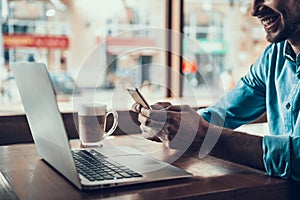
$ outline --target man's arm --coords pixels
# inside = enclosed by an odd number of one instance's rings
[[[212,129],[209,134],[219,134],[220,130],[221,133],[217,142],[210,154],[211,155],[225,159],[231,161],[252,167],[261,170],[265,170],[263,159],[262,137],[240,132],[234,131],[230,129],[223,128],[216,126],[211,126],[210,129]]]
[[[262,137],[255,136],[235,131],[210,124],[206,121],[194,110],[189,106],[185,105],[179,106],[174,106],[170,105],[162,110],[153,110],[142,108],[139,116],[139,120],[141,123],[141,129],[144,137],[149,138],[158,137],[167,146],[174,149],[186,150],[188,148],[192,145],[194,150],[201,152],[201,147],[207,144],[211,147],[212,151],[207,153],[235,162],[253,167],[264,171],[262,141]]]

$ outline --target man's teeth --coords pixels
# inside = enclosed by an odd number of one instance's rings
[[[269,18],[262,20],[262,24],[265,25],[269,25],[274,22],[277,18],[278,17],[272,17],[270,18]]]

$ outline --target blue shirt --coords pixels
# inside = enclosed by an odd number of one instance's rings
[[[300,53],[296,55],[287,41],[284,42],[276,43],[269,45],[262,54],[251,67],[247,75],[241,78],[235,87],[222,99],[216,104],[204,109],[198,111],[204,119],[213,124],[233,129],[250,122],[256,119],[263,114],[267,113],[269,128],[271,134],[263,137],[264,162],[267,175],[278,176],[285,178],[291,178],[300,182],[300,118],[299,111],[300,103],[299,99],[300,83]]]

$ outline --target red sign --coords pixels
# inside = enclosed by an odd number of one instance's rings
[[[69,46],[69,38],[66,36],[50,36],[30,35],[20,35],[17,34],[13,35],[3,35],[3,40],[4,48],[8,49],[9,48],[26,47],[47,48],[52,48],[67,49]]]

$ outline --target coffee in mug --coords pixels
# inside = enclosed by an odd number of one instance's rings
[[[118,124],[118,116],[116,111],[115,110],[111,110],[107,111],[107,105],[103,104],[92,103],[90,104],[79,104],[78,109],[78,119],[79,133],[79,137],[81,141],[81,144],[85,147],[97,146],[100,147],[103,145],[103,140],[114,132]],[[112,126],[109,131],[105,132],[106,128],[106,119],[109,114],[112,114],[114,118],[114,121]]]

